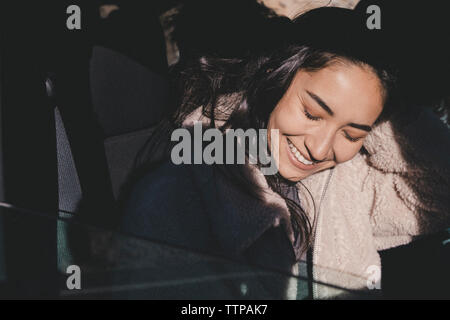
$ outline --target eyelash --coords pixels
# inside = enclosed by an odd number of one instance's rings
[[[344,132],[344,134],[345,138],[352,142],[356,142],[360,140],[361,139],[360,137],[356,138],[354,138],[349,135],[347,134],[349,133]]]
[[[320,117],[315,117],[310,114],[306,109],[304,109],[304,113],[307,118],[313,121],[317,121],[320,120]]]
[[[307,118],[313,121],[317,121],[320,120],[320,117],[316,117],[311,115],[306,109],[304,109],[304,113]],[[360,140],[361,139],[360,137],[356,138],[351,137],[348,133],[344,132],[344,134],[345,138],[351,142],[356,142]]]

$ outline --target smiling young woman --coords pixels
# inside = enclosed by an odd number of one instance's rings
[[[450,179],[447,169],[436,161],[424,158],[430,155],[425,146],[415,152],[415,165],[406,164],[401,148],[422,140],[417,136],[416,123],[410,126],[400,148],[389,122],[399,110],[395,110],[395,68],[375,50],[378,44],[364,31],[365,26],[350,9],[320,8],[311,11],[292,21],[274,18],[271,23],[280,41],[273,44],[265,43],[261,51],[237,58],[222,58],[217,55],[183,58],[174,69],[179,97],[176,110],[157,130],[138,160],[137,181],[125,198],[125,212],[122,229],[128,233],[237,258],[286,272],[298,274],[299,261],[305,260],[313,271],[306,275],[309,279],[352,289],[367,289],[369,267],[381,267],[377,250],[410,242],[413,236],[444,226],[449,220],[448,188]],[[169,161],[170,149],[168,143],[172,129],[187,126],[195,120],[203,121],[206,126],[219,128],[225,135],[226,129],[277,129],[279,133],[279,174],[264,176],[261,172],[262,165],[175,165]],[[292,298],[292,282],[265,282],[263,286],[271,298]],[[420,126],[430,128],[427,135],[442,134],[437,121],[421,115]],[[336,296],[338,291],[327,291],[312,285],[302,294],[317,297]],[[428,186],[419,197],[412,186],[417,181],[428,181]],[[155,160],[155,154],[160,153],[162,140],[166,141],[166,156]],[[448,146],[440,147],[442,157],[447,158],[449,139],[439,139]],[[260,287],[248,290],[261,298]],[[420,169],[423,162],[428,164],[427,170]]]

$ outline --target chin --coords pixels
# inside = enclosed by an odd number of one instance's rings
[[[302,181],[300,180],[304,179],[313,174],[314,173],[309,174],[304,172],[299,172],[299,170],[294,170],[290,168],[280,168],[279,173],[282,177],[290,181],[295,182]]]
[[[293,182],[297,182],[307,178],[315,174],[330,168],[334,167],[334,164],[330,164],[326,166],[319,168],[316,170],[309,172],[303,171],[288,164],[284,166],[280,166],[279,173],[282,177],[288,180]]]

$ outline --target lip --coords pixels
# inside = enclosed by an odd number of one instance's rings
[[[298,168],[304,170],[311,170],[317,168],[317,164],[306,165],[302,163],[298,160],[297,159],[290,149],[289,146],[289,145],[286,140],[286,148],[288,155],[288,157],[291,163]]]

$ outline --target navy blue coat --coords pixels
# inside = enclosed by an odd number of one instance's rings
[[[243,297],[259,299],[263,298],[278,299],[292,298],[296,293],[292,291],[292,286],[297,287],[298,281],[290,276],[296,263],[293,246],[282,223],[276,223],[280,218],[281,209],[275,205],[269,205],[256,198],[244,193],[227,179],[214,166],[204,165],[175,165],[168,161],[143,176],[135,185],[127,202],[122,228],[125,233],[178,246],[192,250],[225,257],[237,262],[234,267],[219,271],[217,275],[223,275],[237,267],[243,275],[250,269],[253,276],[239,278],[244,282],[232,281],[231,287],[241,286],[245,283],[246,290]],[[199,294],[200,299],[215,297],[212,290]],[[305,290],[302,294],[307,293],[307,282],[302,280],[301,284]],[[219,294],[218,298],[230,298]],[[231,298],[238,297],[232,293]]]

